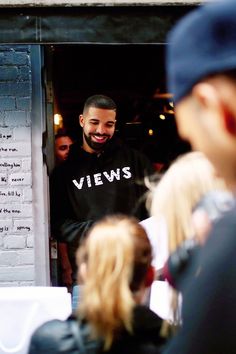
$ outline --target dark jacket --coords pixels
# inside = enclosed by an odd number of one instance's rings
[[[97,220],[106,215],[116,213],[121,213],[135,216],[140,220],[147,217],[147,213],[142,198],[147,189],[144,184],[144,177],[154,174],[154,169],[151,163],[146,156],[133,149],[130,148],[113,138],[109,143],[104,151],[101,155],[93,154],[86,152],[77,144],[73,146],[67,161],[62,165],[55,169],[51,177],[50,185],[51,203],[51,215],[52,235],[60,241],[69,242],[69,254],[73,255],[81,239],[90,226]]]
[[[160,332],[162,321],[159,317],[147,308],[143,306],[137,306],[134,311],[133,329],[133,333],[131,334],[124,330],[120,334],[114,342],[110,350],[105,352],[108,354],[159,354],[164,341],[160,336]],[[60,354],[64,353],[69,354],[79,354],[78,343],[75,335],[72,330],[71,321],[77,322],[76,317],[71,317],[65,321],[56,320],[50,321],[44,324],[36,330],[32,337],[29,349],[28,354]],[[85,330],[83,337],[83,341],[87,354],[104,353],[102,340],[93,340],[87,335]],[[79,331],[79,324],[77,328]]]
[[[215,224],[211,233],[206,243],[188,270],[183,285],[183,306],[182,310],[183,326],[179,332],[169,343],[163,353],[168,354],[236,354],[236,331],[235,327],[236,315],[236,228],[236,208],[229,212],[220,220]]]

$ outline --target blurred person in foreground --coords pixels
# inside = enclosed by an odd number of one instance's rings
[[[174,94],[177,125],[181,137],[188,140],[194,149],[202,151],[214,165],[218,174],[223,177],[234,194],[236,190],[236,41],[236,1],[223,1],[201,6],[182,19],[168,35],[167,71],[169,90]],[[184,297],[182,314],[183,324],[179,332],[170,342],[164,352],[166,354],[176,353],[185,354],[236,354],[235,327],[236,309],[235,305],[236,299],[236,207],[225,214],[213,227],[204,245],[195,260],[193,266],[189,267],[183,289]]]
[[[201,220],[198,214],[198,221],[197,225],[193,221],[192,215],[195,208],[200,202],[204,198],[211,196],[210,202],[216,203],[209,206],[213,208],[215,204],[220,205],[222,212],[230,208],[233,203],[233,196],[228,190],[225,181],[217,175],[213,166],[203,153],[196,151],[180,155],[170,166],[157,183],[150,186],[150,194],[147,202],[153,221],[157,227],[153,228],[151,241],[153,245],[155,257],[157,261],[153,264],[157,264],[160,257],[163,261],[161,268],[157,269],[157,281],[153,283],[151,290],[151,308],[158,310],[160,296],[166,297],[167,309],[169,308],[166,319],[168,332],[181,324],[180,301],[179,294],[172,290],[173,288],[181,292],[181,284],[184,278],[185,271],[191,263],[199,244],[203,243],[211,226],[211,221],[208,217],[208,210],[203,205],[197,210],[201,215]],[[158,280],[166,280],[170,285],[164,284]],[[219,216],[214,208],[214,218]],[[161,249],[165,259],[159,255]],[[160,313],[156,312],[161,316],[162,308],[160,308]],[[199,232],[201,226],[201,233],[196,231],[196,227]],[[159,291],[164,291],[163,296]],[[164,252],[162,245],[166,248]],[[145,227],[144,222],[140,223]],[[167,291],[169,296],[165,296]],[[207,200],[209,205],[209,197]],[[166,334],[171,335],[171,332]]]
[[[154,273],[151,265],[152,251],[150,243],[145,231],[135,218],[119,215],[107,217],[94,224],[84,242],[80,247],[77,253],[77,257],[79,272],[79,277],[83,282],[83,290],[81,299],[78,305],[77,314],[64,321],[56,320],[50,321],[42,325],[33,335],[30,346],[29,354],[89,353],[146,354],[159,353],[164,340],[160,337],[161,319],[155,314],[142,304],[145,297],[146,289],[151,285]]]

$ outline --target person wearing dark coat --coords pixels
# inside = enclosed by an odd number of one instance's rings
[[[177,126],[181,137],[189,141],[194,149],[202,151],[214,165],[218,175],[224,178],[231,191],[236,195],[236,44],[236,2],[231,0],[224,0],[209,4],[205,4],[199,7],[180,20],[168,35],[167,66],[167,73],[169,90],[174,95]],[[183,323],[182,327],[175,337],[169,342],[163,353],[168,354],[236,354],[236,332],[235,328],[236,310],[236,214],[236,209],[232,208],[212,228],[210,235],[187,271],[182,289],[183,294],[182,313]]]
[[[147,234],[136,218],[119,215],[105,217],[92,226],[85,241],[78,250],[77,257],[79,268],[79,276],[83,281],[83,290],[76,314],[64,321],[54,320],[45,323],[36,330],[31,339],[28,354],[60,354],[65,353],[69,354],[80,353],[139,354],[159,354],[164,341],[161,335],[162,320],[146,306],[142,305],[145,298],[146,289],[150,287],[154,277],[154,271],[151,265],[152,250]]]

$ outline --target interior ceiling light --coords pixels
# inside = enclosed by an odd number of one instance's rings
[[[153,129],[149,129],[148,131],[148,135],[151,136],[155,133],[154,132]]]
[[[54,114],[54,124],[56,125],[60,125],[62,121],[62,116],[59,114]]]
[[[161,120],[165,120],[166,118],[167,117],[163,114],[160,114],[159,117]]]

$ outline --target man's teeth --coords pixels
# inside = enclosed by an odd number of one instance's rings
[[[103,140],[107,137],[100,136],[97,136],[95,135],[94,137],[99,140]]]

